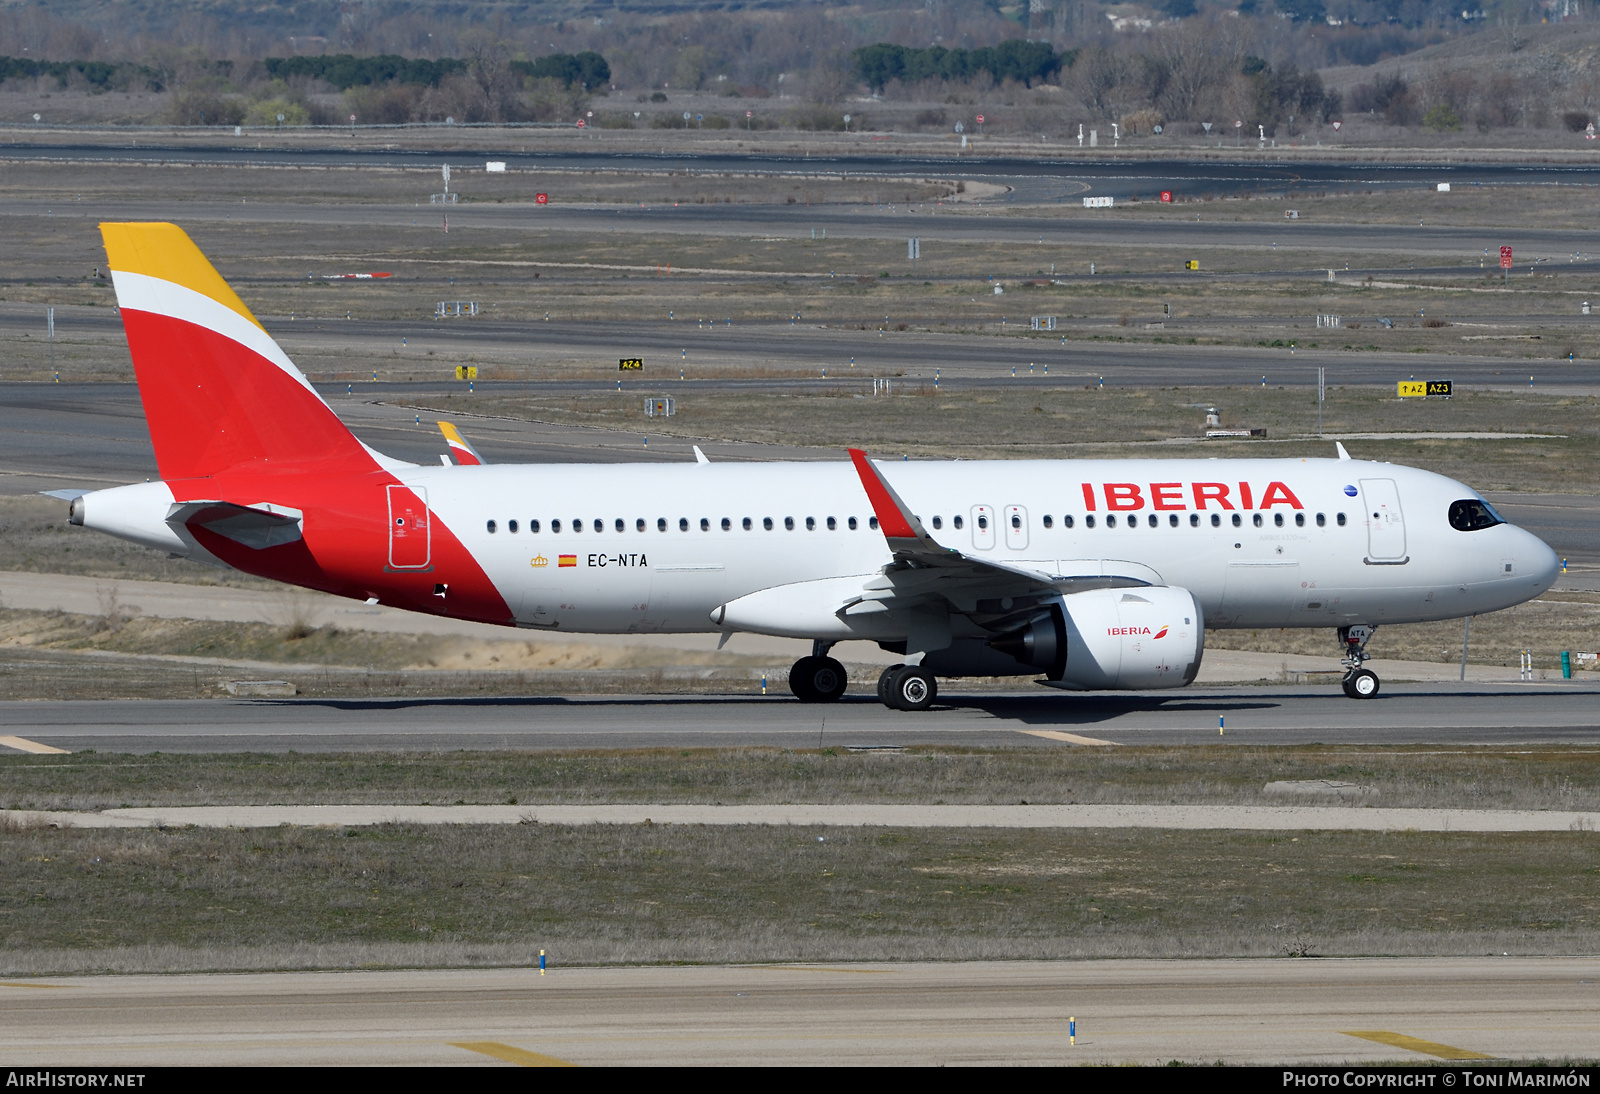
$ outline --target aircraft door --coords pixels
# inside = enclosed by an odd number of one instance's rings
[[[1393,479],[1360,479],[1360,484],[1369,536],[1369,547],[1366,561],[1373,563],[1401,564],[1407,561],[1405,526],[1396,484]]]
[[[1015,550],[1027,549],[1029,536],[1026,509],[1015,505],[1005,507],[1004,514],[1005,536],[1008,549]]]
[[[431,525],[425,489],[420,487],[413,488],[402,485],[387,486],[389,541],[388,557],[389,567],[396,570],[416,570],[429,568],[431,560]]]
[[[996,542],[995,527],[995,513],[992,507],[985,505],[977,505],[972,507],[970,514],[973,548],[979,550],[988,550],[993,548]]]

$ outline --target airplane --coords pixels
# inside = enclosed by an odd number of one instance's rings
[[[867,639],[903,659],[880,676],[877,697],[894,710],[925,710],[936,701],[939,677],[1029,675],[1058,690],[1159,689],[1190,685],[1201,666],[1207,628],[1333,628],[1349,697],[1370,700],[1381,688],[1366,647],[1378,625],[1458,618],[1506,608],[1540,595],[1555,582],[1558,558],[1539,538],[1506,522],[1476,490],[1427,470],[1352,459],[1340,444],[1336,458],[879,462],[852,448],[847,462],[713,463],[697,450],[695,464],[485,464],[453,428],[440,427],[458,461],[423,466],[388,457],[356,439],[179,226],[157,222],[100,225],[161,479],[70,495],[70,522],[180,556],[346,597],[429,614],[563,633],[745,632],[810,640],[813,651],[793,664],[788,685],[803,702],[837,701],[848,685],[845,667],[829,654],[837,642]]]

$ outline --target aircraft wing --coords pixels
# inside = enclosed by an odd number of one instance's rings
[[[864,450],[848,450],[870,500],[879,524],[895,560],[865,586],[859,600],[888,600],[897,608],[942,601],[964,615],[1001,616],[1023,611],[1054,596],[1096,588],[1148,586],[1162,583],[1159,574],[1145,566],[1111,560],[1084,560],[1055,566],[1070,572],[1056,573],[976,557],[937,543]]]

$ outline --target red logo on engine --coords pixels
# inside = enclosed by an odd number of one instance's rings
[[[1166,636],[1169,630],[1169,626],[1164,626],[1152,637],[1155,639],[1160,639]]]

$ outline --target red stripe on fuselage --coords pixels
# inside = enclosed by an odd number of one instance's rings
[[[388,487],[399,481],[387,471],[376,470],[360,476],[329,474],[325,463],[240,469],[207,478],[170,481],[177,502],[222,498],[244,504],[268,502],[302,511],[302,540],[257,551],[199,526],[189,525],[197,541],[216,557],[241,571],[354,599],[378,598],[384,605],[508,626],[513,622],[511,609],[470,551],[434,512],[431,516],[431,561],[424,570],[395,570],[389,566]],[[439,584],[448,586],[445,597],[433,595]]]

